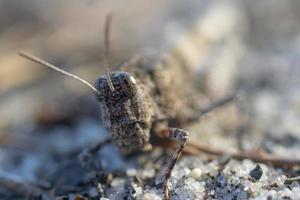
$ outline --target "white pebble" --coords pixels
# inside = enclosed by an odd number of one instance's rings
[[[258,195],[259,194],[261,190],[263,185],[261,184],[263,183],[257,182],[253,183],[253,184],[250,189],[251,189],[251,191],[254,195]]]
[[[127,176],[136,176],[137,172],[137,170],[135,169],[127,169],[126,172]]]
[[[195,168],[191,171],[190,176],[191,177],[197,180],[201,177],[202,173],[202,170],[199,168]]]
[[[143,196],[142,200],[162,200],[161,197],[153,193],[145,193]]]
[[[120,178],[116,178],[111,182],[111,186],[114,187],[124,187],[125,183],[125,180]]]
[[[141,174],[141,178],[143,179],[152,178],[155,176],[155,170],[151,168],[147,168],[149,169],[144,169]]]

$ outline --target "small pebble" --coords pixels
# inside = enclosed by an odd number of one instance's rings
[[[217,163],[216,163],[214,161],[210,162],[206,167],[206,170],[209,175],[213,177],[216,177],[218,174],[218,167]]]
[[[94,187],[90,189],[89,192],[89,196],[93,198],[98,197],[98,193],[96,188]]]
[[[135,169],[127,169],[126,172],[127,176],[133,176],[131,177],[136,176],[137,172],[137,170]]]
[[[116,178],[112,180],[111,185],[113,187],[124,187],[125,183],[125,180],[120,178]]]
[[[251,169],[250,175],[255,181],[259,181],[263,173],[262,168],[261,169],[260,165],[256,165],[256,166],[252,171]]]
[[[252,194],[254,195],[258,195],[261,190],[263,185],[261,184],[263,183],[257,182],[253,183],[253,184],[250,189],[251,189]]]
[[[149,168],[148,169],[144,169],[141,174],[141,178],[143,179],[152,178],[155,176],[155,169]]]
[[[190,176],[190,177],[194,178],[196,180],[200,179],[202,174],[202,170],[199,168],[195,168],[191,171]]]
[[[295,188],[299,188],[300,187],[298,182],[297,181],[293,181],[290,185],[291,190],[292,189]]]
[[[142,198],[142,200],[161,200],[163,199],[159,196],[155,194],[151,193],[145,193]]]

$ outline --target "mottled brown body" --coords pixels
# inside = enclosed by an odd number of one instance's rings
[[[195,88],[193,78],[192,72],[175,58],[171,56],[151,55],[144,55],[139,58],[127,63],[121,68],[122,70],[130,73],[139,80],[141,84],[146,85],[150,93],[150,96],[153,101],[154,113],[154,119],[155,125],[160,125],[156,123],[162,122],[169,126],[181,127],[185,125],[188,118],[197,112],[199,112],[199,91]]]
[[[100,103],[102,120],[112,137],[113,141],[119,148],[122,152],[126,154],[137,151],[145,151],[151,149],[150,136],[154,137],[164,130],[171,126],[178,127],[184,125],[186,119],[197,106],[193,98],[196,93],[190,81],[188,72],[174,66],[175,61],[171,67],[172,62],[172,58],[164,58],[158,62],[158,57],[144,56],[139,59],[132,60],[127,63],[121,69],[122,71],[110,73],[110,75],[115,91],[110,90],[107,79],[105,76],[99,78],[96,82],[96,87],[101,93],[98,97]]]
[[[153,108],[153,103],[145,86],[140,84],[133,76],[125,72],[114,72],[110,75],[115,91],[110,91],[106,77],[100,77],[96,82],[96,88],[102,93],[98,97],[100,103],[102,120],[111,135],[114,142],[124,154],[139,150],[145,150],[151,148],[149,141],[150,137],[150,132],[152,124]]]

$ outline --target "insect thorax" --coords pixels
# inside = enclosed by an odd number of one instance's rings
[[[125,155],[134,151],[142,151],[150,148],[151,146],[149,142],[150,136],[150,131],[152,124],[152,116],[153,114],[152,103],[146,88],[141,83],[141,82],[126,72],[114,72],[110,75],[113,85],[114,91],[111,90],[108,84],[107,78],[103,76],[97,79],[96,84],[96,88],[101,92],[101,96],[98,97],[100,103],[102,120],[107,129],[110,133],[114,142]]]
[[[181,63],[175,57],[164,55],[150,54],[146,54],[134,59],[130,60],[122,66],[121,70],[128,72],[133,75],[143,83],[140,84],[146,85],[150,95],[153,100],[154,116],[154,123],[152,126],[152,134],[158,134],[160,130],[170,126],[175,126],[181,128],[185,125],[186,119],[195,114],[199,108],[199,94],[194,85],[193,74]]]

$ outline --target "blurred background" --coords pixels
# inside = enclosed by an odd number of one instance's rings
[[[181,57],[189,68],[195,72],[195,81],[203,95],[203,103],[208,103],[234,91],[240,91],[239,106],[232,105],[213,112],[189,128],[199,140],[214,147],[223,148],[227,151],[250,150],[262,149],[269,153],[283,157],[300,159],[300,46],[300,2],[296,0],[250,0],[197,0],[167,0],[163,1],[153,0],[99,1],[95,0],[53,1],[30,0],[22,1],[13,0],[7,1],[1,0],[0,6],[0,176],[20,181],[33,183],[49,176],[66,157],[73,156],[85,147],[97,140],[103,139],[106,134],[101,124],[97,102],[90,90],[80,83],[32,63],[18,56],[18,51],[26,51],[44,59],[93,83],[104,71],[101,65],[101,52],[103,45],[103,31],[104,19],[107,13],[113,12],[114,16],[110,38],[111,42],[110,62],[111,70],[116,69],[119,64],[142,52],[159,52]],[[126,163],[113,146],[105,152],[115,152],[119,159],[105,158],[102,164],[119,169]]]

